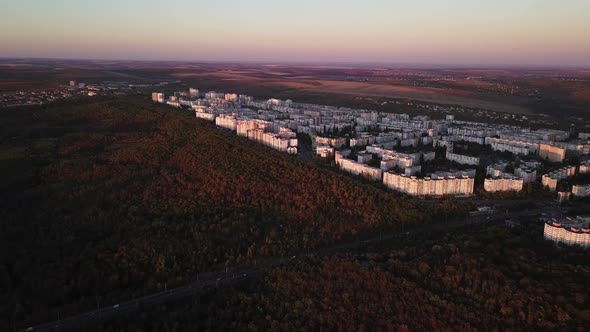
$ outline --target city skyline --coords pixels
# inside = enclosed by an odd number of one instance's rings
[[[590,67],[590,45],[585,38],[590,26],[584,14],[590,12],[590,4],[571,0],[559,2],[532,0],[515,3],[504,1],[480,3],[458,0],[443,3],[429,0],[410,3],[395,1],[305,1],[276,3],[264,0],[244,2],[228,0],[205,3],[180,0],[164,3],[153,1],[129,1],[122,3],[111,1],[87,1],[83,3],[69,0],[49,3],[30,1],[7,1],[0,16],[0,41],[3,45],[0,57],[67,58],[101,60],[136,60],[301,63],[364,63],[467,66],[471,65],[560,66]]]

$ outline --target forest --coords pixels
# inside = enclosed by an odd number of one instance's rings
[[[282,331],[309,330],[380,331],[424,331],[447,330],[471,331],[514,330],[587,330],[590,326],[590,299],[587,287],[590,269],[587,251],[573,247],[556,247],[542,238],[542,225],[532,219],[515,228],[507,228],[503,225],[493,225],[441,234],[416,234],[403,241],[371,248],[363,252],[352,252],[321,256],[303,257],[293,265],[273,269],[264,280],[230,289],[211,289],[206,293],[178,304],[158,307],[136,316],[123,318],[98,326],[101,331],[261,330]]]
[[[40,107],[7,109],[0,112],[0,299],[0,331],[26,327],[96,308],[97,304],[108,305],[194,280],[196,273],[252,264],[256,259],[310,252],[334,244],[385,231],[394,231],[403,225],[442,222],[467,213],[467,205],[451,200],[425,208],[422,203],[326,168],[316,167],[297,158],[266,148],[194,117],[192,112],[156,105],[141,97],[103,97],[96,99],[73,100]]]

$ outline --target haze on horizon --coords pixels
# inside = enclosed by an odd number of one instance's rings
[[[566,66],[590,67],[590,42],[588,38],[590,1],[564,0],[475,1],[463,0],[442,1],[432,0],[401,1],[373,0],[301,0],[297,1],[241,0],[193,1],[185,0],[160,1],[68,0],[44,1],[26,0],[4,0],[0,14],[0,57],[74,58],[91,59],[213,61],[396,63],[422,64]]]

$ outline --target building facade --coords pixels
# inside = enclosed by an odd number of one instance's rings
[[[486,178],[484,181],[484,190],[488,192],[510,191],[514,191],[518,192],[523,190],[524,183],[522,178],[517,177],[507,173],[502,173],[499,177],[491,178]]]
[[[573,185],[572,188],[571,194],[576,197],[583,197],[590,196],[590,185]]]
[[[540,144],[539,147],[539,156],[544,159],[546,159],[552,162],[562,162],[565,158],[566,154],[566,150],[563,148],[547,144]]]
[[[524,184],[535,182],[537,178],[537,174],[536,170],[525,166],[521,166],[521,167],[515,169],[514,174],[516,176],[523,179]]]
[[[454,195],[469,195],[473,194],[474,184],[474,178],[466,175],[460,176],[434,177],[428,178],[420,178],[413,176],[407,176],[404,174],[396,174],[392,172],[386,172],[383,176],[383,182],[388,188],[414,196],[431,196]]]
[[[561,220],[553,220],[545,223],[544,228],[544,238],[555,242],[556,243],[563,243],[569,245],[577,245],[586,248],[590,247],[590,234],[589,219],[579,216],[574,219],[569,217]]]
[[[462,164],[467,165],[472,165],[476,166],[480,164],[480,159],[476,157],[474,157],[447,152],[446,153],[446,159]]]
[[[365,164],[349,159],[344,158],[344,157],[340,151],[335,152],[335,160],[340,169],[353,174],[358,175],[365,176],[374,181],[379,181],[382,177],[382,171],[381,169],[365,165]]]
[[[576,174],[576,166],[567,166],[543,175],[542,178],[542,185],[547,188],[551,191],[556,191],[558,182],[572,176]]]
[[[498,138],[490,137],[485,137],[485,144],[490,145],[493,150],[500,151],[505,151],[510,152],[514,154],[520,154],[525,155],[532,154],[536,154],[539,149],[539,144],[535,143],[528,142],[515,140]]]

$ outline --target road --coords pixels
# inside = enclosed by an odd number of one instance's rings
[[[197,291],[209,287],[222,287],[252,279],[258,278],[267,271],[275,267],[288,264],[297,257],[278,257],[259,260],[256,268],[244,269],[239,271],[221,272],[211,272],[199,274],[198,279],[186,285],[106,307],[73,316],[57,321],[30,327],[23,331],[63,331],[80,330],[82,326],[109,320],[126,314],[157,305],[174,301],[194,295]],[[364,239],[356,239],[352,241],[338,244],[327,248],[323,248],[305,255],[327,255],[346,250],[356,249],[384,242],[388,242],[406,236],[410,233],[447,231],[468,226],[479,225],[501,222],[508,218],[516,218],[520,216],[533,216],[553,207],[547,206],[542,208],[509,212],[498,212],[493,215],[486,215],[457,219],[444,223],[410,226],[404,229],[386,233]]]
[[[260,268],[250,270],[240,271],[240,273],[211,273],[200,275],[199,280],[186,285],[125,302],[102,308],[66,318],[61,320],[28,328],[23,331],[59,331],[78,330],[82,327],[91,324],[109,320],[125,314],[156,305],[192,296],[197,291],[209,287],[221,287],[238,282],[244,281],[250,278],[257,278],[261,272]]]

